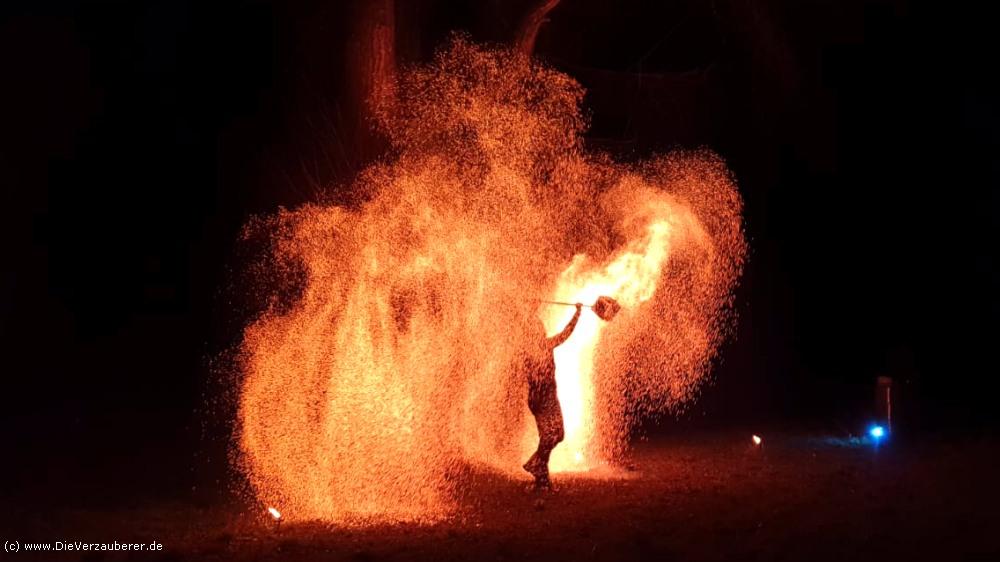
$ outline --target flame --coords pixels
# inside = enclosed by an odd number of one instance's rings
[[[600,295],[613,296],[627,310],[634,309],[652,298],[668,255],[674,210],[666,204],[656,209],[656,219],[648,225],[644,236],[630,242],[625,250],[604,267],[588,268],[586,255],[577,255],[560,276],[552,299],[557,301],[593,303]],[[554,450],[549,469],[554,472],[587,470],[600,463],[600,445],[595,439],[597,428],[596,392],[593,378],[595,353],[605,323],[592,314],[582,316],[572,336],[555,351],[557,390],[564,420],[565,440]],[[567,321],[567,312],[551,309],[543,316],[549,333],[557,332]],[[528,442],[534,441],[534,433],[528,432]]]
[[[262,233],[273,242],[258,277],[274,281],[281,290],[260,296],[270,305],[246,327],[240,347],[238,462],[261,503],[282,506],[296,518],[339,522],[432,521],[452,514],[463,502],[456,484],[469,467],[527,479],[520,467],[537,443],[518,357],[536,336],[538,320],[550,334],[564,326],[573,309],[538,305],[539,298],[591,304],[602,294],[617,299],[623,308],[609,323],[586,311],[572,337],[555,351],[559,395],[567,438],[553,451],[552,470],[585,472],[615,459],[637,419],[681,408],[696,395],[730,323],[731,297],[744,257],[740,196],[724,164],[710,152],[678,152],[631,166],[583,149],[582,87],[567,76],[506,50],[488,50],[457,39],[430,64],[401,73],[391,108],[380,108],[380,125],[393,143],[392,157],[365,170],[351,188],[370,197],[354,209],[316,203],[250,223],[246,236]]]

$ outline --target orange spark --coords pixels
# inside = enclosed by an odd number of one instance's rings
[[[583,149],[582,87],[569,77],[509,51],[485,49],[457,39],[430,64],[401,73],[392,108],[382,108],[380,125],[393,144],[393,157],[366,170],[352,188],[371,197],[355,209],[315,203],[251,224],[247,231],[267,232],[273,241],[267,274],[284,287],[271,308],[246,327],[240,350],[239,462],[260,502],[282,506],[295,517],[345,523],[384,520],[430,521],[446,516],[460,506],[452,475],[469,466],[527,479],[520,467],[538,439],[527,406],[527,385],[516,361],[540,319],[551,334],[567,321],[572,308],[539,305],[539,299],[591,303],[601,294],[619,301],[622,310],[608,323],[586,310],[571,338],[556,350],[558,392],[565,422],[566,440],[553,451],[552,471],[586,471],[616,459],[633,424],[643,416],[677,410],[694,398],[731,323],[732,291],[741,270],[745,249],[741,223],[742,202],[724,162],[709,152],[678,152],[631,166]]]

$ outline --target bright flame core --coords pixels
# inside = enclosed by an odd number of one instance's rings
[[[584,255],[577,255],[558,278],[553,301],[592,303],[601,295],[613,295],[626,311],[635,309],[653,296],[662,268],[669,253],[670,236],[674,227],[670,220],[680,215],[667,205],[661,205],[655,212],[653,221],[647,226],[645,235],[631,241],[623,251],[604,267],[592,267]],[[592,313],[582,316],[572,337],[555,350],[557,389],[564,420],[565,440],[553,452],[549,467],[553,472],[586,470],[594,467],[601,455],[595,436],[597,425],[596,393],[593,376],[596,349],[605,323]],[[542,313],[547,330],[551,333],[558,331],[572,313],[551,308]],[[530,431],[527,436],[529,445],[536,439]]]
[[[520,468],[538,442],[528,409],[526,375],[518,370],[520,352],[532,343],[540,319],[549,335],[562,328],[573,312],[572,307],[538,306],[539,299],[593,304],[599,295],[615,298],[623,308],[610,323],[585,310],[573,335],[555,351],[558,390],[567,438],[552,452],[552,471],[586,471],[616,458],[633,423],[642,416],[679,409],[694,397],[730,323],[731,297],[744,257],[740,198],[724,164],[709,152],[683,152],[630,167],[582,149],[581,87],[570,78],[510,52],[486,50],[457,39],[429,65],[402,73],[391,107],[380,108],[381,125],[393,144],[393,158],[364,171],[352,188],[371,197],[357,209],[313,204],[250,224],[247,236],[263,232],[274,242],[259,277],[279,281],[281,292],[265,295],[272,305],[245,330],[240,359],[239,462],[262,503],[282,506],[296,518],[345,522],[379,520],[433,520],[453,512],[462,502],[455,480],[469,465],[526,479]]]

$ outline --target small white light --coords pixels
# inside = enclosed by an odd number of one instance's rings
[[[281,514],[276,508],[272,507],[268,507],[267,510],[270,514],[276,521],[280,521],[282,516],[281,515]]]
[[[755,446],[760,446],[762,442],[762,438],[760,436],[756,435],[752,435],[752,441]]]

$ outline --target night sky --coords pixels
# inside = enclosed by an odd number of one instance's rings
[[[711,147],[729,162],[745,199],[750,258],[737,297],[740,323],[702,399],[676,424],[798,420],[848,428],[871,403],[874,376],[885,373],[905,382],[902,409],[914,431],[941,426],[978,430],[998,421],[992,392],[997,282],[993,252],[997,209],[997,105],[988,15],[944,3],[798,1],[562,1],[539,36],[536,55],[582,81],[593,126],[588,142],[626,160],[677,147]],[[237,242],[248,218],[315,199],[350,200],[342,186],[366,158],[347,147],[343,60],[351,8],[335,2],[164,2],[5,2],[0,10],[0,180],[4,252],[0,290],[4,423],[24,477],[69,474],[101,450],[118,459],[140,458],[152,450],[172,450],[171,467],[197,474],[225,440],[225,354],[263,303],[244,277],[255,250]],[[455,29],[485,41],[507,41],[524,3],[404,1],[397,14],[399,53],[408,62],[423,60]]]

